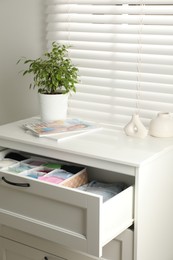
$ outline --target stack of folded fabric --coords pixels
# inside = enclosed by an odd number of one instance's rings
[[[103,196],[103,202],[107,201],[107,200],[116,195],[125,189],[127,186],[126,184],[121,182],[111,183],[104,183],[93,180],[89,183],[82,186],[78,187],[78,189],[88,192]]]

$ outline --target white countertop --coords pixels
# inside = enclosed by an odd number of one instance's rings
[[[126,136],[124,132],[119,130],[113,130],[102,128],[97,131],[88,133],[84,135],[77,135],[74,137],[63,141],[58,143],[54,140],[43,138],[36,137],[32,135],[25,132],[21,127],[24,122],[32,121],[33,118],[30,119],[22,120],[4,125],[0,126],[0,146],[16,149],[26,150],[26,147],[33,147],[41,149],[45,149],[48,151],[57,152],[60,154],[61,152],[77,156],[81,156],[92,159],[97,159],[105,161],[137,167],[146,162],[155,158],[168,149],[173,149],[173,138],[156,138],[149,136],[143,139],[131,137]],[[25,149],[22,149],[23,146]]]

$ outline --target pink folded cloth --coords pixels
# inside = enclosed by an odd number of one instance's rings
[[[64,181],[64,179],[52,176],[39,176],[38,179],[44,181],[57,184],[62,183],[60,182]]]

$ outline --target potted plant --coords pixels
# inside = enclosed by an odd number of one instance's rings
[[[33,80],[34,81],[30,84],[30,88],[38,88],[39,97],[40,101],[40,107],[41,119],[44,121],[51,121],[66,118],[69,92],[76,92],[75,84],[79,82],[78,79],[78,68],[74,66],[71,60],[68,56],[68,50],[69,46],[58,44],[60,43],[53,42],[50,51],[46,52],[39,58],[33,60],[24,58],[24,65],[25,64],[29,65],[27,69],[23,73],[23,75],[30,74],[34,75]],[[22,59],[21,59],[16,63],[19,63]]]

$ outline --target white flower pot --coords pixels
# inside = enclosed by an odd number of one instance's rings
[[[68,93],[66,94],[39,94],[40,112],[41,120],[44,121],[51,121],[64,119],[67,117],[68,99]]]

